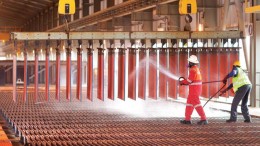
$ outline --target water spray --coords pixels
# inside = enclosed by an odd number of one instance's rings
[[[157,67],[156,61],[155,63],[153,60],[149,60],[149,63],[157,68],[157,70],[158,70],[162,73],[171,78],[175,80],[179,80],[179,77],[170,72],[167,68],[161,67],[163,66]]]

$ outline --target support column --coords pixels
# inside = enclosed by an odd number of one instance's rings
[[[137,50],[139,49],[133,48],[129,48],[128,66],[128,97],[131,99],[136,100],[136,95],[137,97],[136,90],[137,90],[136,87],[136,60]]]
[[[238,15],[239,27],[239,31],[244,32],[246,32],[245,27],[245,22],[243,4],[241,1],[242,0],[236,0],[234,1],[235,3],[236,8]],[[247,45],[245,35],[245,33],[243,33],[243,36],[241,40],[242,40],[243,49],[245,60],[246,66],[248,70],[250,66],[249,65],[249,58]]]
[[[148,81],[149,93],[149,98],[156,99],[157,99],[158,94],[156,93],[158,93],[157,84],[157,48],[150,48],[149,51],[149,77]]]
[[[66,49],[66,63],[67,61],[66,68],[66,99],[70,101],[71,101],[71,50],[72,52],[71,44],[71,40],[67,40],[68,46]]]
[[[167,79],[166,81],[167,75],[166,77],[165,73],[161,72],[159,74],[159,94],[160,98],[162,98],[166,99],[167,97]],[[159,66],[160,70],[162,66],[163,71],[165,69],[167,69],[167,56],[168,48],[160,48],[159,51],[160,52],[159,56],[160,54],[159,58],[160,68]]]
[[[79,47],[77,49],[77,93],[76,98],[81,101],[82,101],[82,41],[80,40],[78,40]]]
[[[98,76],[97,81],[98,79],[97,83],[98,81],[97,94],[97,98],[103,101],[104,101],[104,53],[105,49],[103,48],[98,48]]]
[[[17,49],[17,43],[18,42],[14,41],[14,45],[13,60],[13,101],[16,102],[17,100],[17,90],[16,92],[17,86],[16,82],[17,78],[17,53],[16,55]]]
[[[60,53],[61,41],[59,40],[57,41],[56,54],[56,99],[59,100],[60,100]]]
[[[114,78],[115,74],[115,48],[108,48],[108,97],[109,99],[114,100],[115,80],[115,76]]]
[[[87,99],[91,100],[92,102],[93,100],[93,55],[94,49],[93,49],[89,47],[88,49],[87,47],[88,55],[88,60],[87,67],[88,65],[87,74]]]
[[[260,50],[256,48],[260,47],[259,46],[259,42],[258,39],[260,35],[259,34],[260,22],[256,20],[257,13],[254,13],[252,16],[253,28],[253,32],[257,32],[252,34],[254,35],[250,37],[250,49],[251,47],[249,54],[250,52],[250,63],[249,61],[250,66],[248,70],[249,72],[249,78],[252,84],[252,89],[250,95],[250,106],[259,108],[260,106],[260,96],[256,96],[256,95],[260,95],[259,80],[257,82],[257,73],[259,70],[259,65],[256,64],[259,62],[259,58],[256,56],[259,56],[260,52],[259,52]],[[253,6],[256,2],[256,0],[254,0],[252,4]]]
[[[27,81],[28,83],[27,78],[28,78],[27,69],[28,65],[27,60],[27,55],[28,41],[24,41],[24,89],[23,98],[24,102],[27,102],[27,86],[28,84]]]
[[[178,63],[179,65],[178,58],[178,54],[179,56],[178,52],[179,52],[178,48],[169,48],[169,71],[175,75],[179,74],[178,73]],[[168,78],[168,97],[175,99],[177,99],[177,85],[178,85],[177,81],[171,78]]]
[[[39,78],[38,74],[39,76],[38,71],[39,71],[38,66],[39,68],[38,63],[38,53],[39,45],[39,41],[35,41],[35,50],[34,48],[35,56],[35,68],[34,72],[35,76],[35,82],[34,87],[35,97],[34,98],[36,103],[38,100],[38,86]]]
[[[124,48],[119,48],[118,59],[118,98],[124,100],[125,100],[125,65],[126,59],[125,60],[126,55],[125,57],[126,53],[126,49]]]
[[[147,48],[140,48],[139,55],[139,60],[138,77],[138,94],[139,98],[140,98],[145,100],[146,96],[146,78],[147,74],[146,69],[147,71],[147,64],[146,66],[147,60]]]
[[[49,101],[49,79],[50,81],[49,74],[49,56],[50,42],[48,39],[46,42],[46,48],[45,63],[45,95],[46,101]]]

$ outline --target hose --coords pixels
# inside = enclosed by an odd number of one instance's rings
[[[212,81],[202,82],[202,84],[214,83],[219,82],[223,82],[223,80],[219,80],[215,81]]]
[[[215,93],[215,94],[211,96],[207,102],[203,105],[203,109],[207,103],[214,97],[225,87],[226,83]]]

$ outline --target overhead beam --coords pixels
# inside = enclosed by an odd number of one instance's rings
[[[165,32],[159,31],[155,31],[151,32],[70,32],[69,35],[69,39],[74,40],[90,40],[109,39],[113,39],[117,40],[122,39],[195,39],[208,38],[212,39],[219,38],[217,39],[226,38],[242,38],[242,33],[239,31],[218,31],[206,32],[208,31],[200,32],[195,32],[173,31],[169,31]],[[64,32],[14,32],[12,33],[11,34],[11,39],[14,40],[67,40],[67,34]]]
[[[128,15],[134,12],[142,11],[153,8],[160,4],[164,4],[177,1],[178,0],[155,0],[151,1],[143,0],[130,0],[132,1],[127,1],[122,3],[106,9],[95,13],[91,15],[86,16],[81,19],[76,20],[69,23],[70,30],[71,29],[76,29],[80,27],[88,26],[98,23],[96,22],[101,22],[111,20],[115,17],[120,17]],[[64,25],[61,25],[57,27],[49,30],[50,31],[63,31],[64,29]]]

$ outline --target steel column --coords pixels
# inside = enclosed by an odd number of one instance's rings
[[[149,77],[148,81],[149,93],[149,98],[156,99],[157,99],[158,94],[156,93],[158,93],[157,88],[157,48],[149,48]]]
[[[124,48],[119,48],[118,59],[118,98],[124,100],[125,100],[125,68],[126,58],[125,60],[126,49]]]
[[[88,65],[87,76],[87,99],[91,100],[92,102],[93,100],[93,53],[94,49],[90,48],[87,48],[88,54],[88,63],[87,67]]]
[[[50,47],[50,43],[47,39],[46,44],[46,50],[45,54],[46,52],[45,59],[45,95],[46,101],[49,101],[49,79],[50,81],[49,74],[49,57]]]
[[[226,30],[227,20],[229,12],[230,2],[230,0],[226,0],[224,1],[223,12],[221,16],[221,20],[223,21],[220,21],[220,27],[219,25],[220,29],[218,30],[224,30],[222,31]]]
[[[179,75],[186,78],[188,77],[188,67],[187,69],[188,60],[187,62],[188,56],[188,48],[180,48],[179,51]],[[186,86],[179,86],[179,96],[185,98],[187,98],[188,94],[188,87]]]
[[[68,40],[67,43],[68,43],[68,47],[66,49],[66,63],[67,61],[66,68],[66,99],[70,101],[71,101],[71,50],[72,52],[71,44],[71,40]]]
[[[238,24],[239,28],[239,31],[244,32],[246,32],[245,25],[246,25],[245,21],[245,17],[244,13],[243,4],[241,1],[242,0],[235,0],[234,3],[235,1],[235,5],[236,7],[239,25]],[[243,33],[243,37],[241,38],[243,47],[244,56],[247,69],[250,69],[249,66],[250,68],[249,63],[249,58],[247,45],[246,40],[245,33]],[[238,42],[239,44],[239,41]]]
[[[167,75],[164,74],[166,73],[160,72],[159,75],[159,96],[162,98],[166,99],[167,97]],[[160,64],[159,69],[167,69],[167,56],[168,48],[160,48],[159,51],[160,55],[159,53],[159,62]]]
[[[136,90],[136,60],[137,50],[139,49],[133,48],[129,48],[128,66],[128,97],[131,99],[136,100],[136,95],[137,97]]]
[[[17,51],[17,43],[18,42],[14,41],[14,51],[12,55],[13,55],[13,101],[16,102],[17,100],[17,90],[16,92],[17,86],[16,82],[17,78],[17,53],[16,55]]]
[[[169,48],[169,71],[174,74],[177,75],[178,73],[178,57],[179,53],[178,55],[179,49],[177,48]],[[177,85],[178,85],[177,81],[171,78],[167,78],[168,80],[168,96],[171,98],[177,99]]]
[[[28,65],[27,58],[27,53],[28,41],[25,41],[24,44],[24,88],[23,99],[26,103],[27,101],[27,83],[28,85],[27,81],[28,83],[27,79],[28,77],[27,70]]]
[[[57,41],[56,54],[56,99],[59,100],[60,100],[60,52],[61,42],[59,41]]]
[[[114,100],[115,80],[115,76],[114,78],[115,74],[115,49],[117,48],[108,48],[108,98],[112,100]]]
[[[248,71],[249,73],[248,75],[252,85],[252,89],[250,95],[250,103],[251,107],[260,107],[260,101],[258,101],[257,95],[260,95],[259,84],[256,84],[260,82],[259,81],[257,82],[257,75],[256,73],[258,69],[257,64],[257,60],[260,59],[256,57],[259,55],[259,50],[257,50],[258,46],[259,46],[257,40],[258,42],[258,33],[253,33],[252,37],[250,37],[250,48],[251,48],[249,52],[250,56],[249,58],[250,58],[249,64],[250,64]],[[259,32],[259,23],[256,18],[258,17],[255,17],[259,14],[255,13],[252,16],[253,28],[253,32]],[[255,4],[256,0],[254,0],[253,2],[253,6]],[[257,92],[258,90],[258,94]]]
[[[82,46],[81,48],[82,43],[80,39],[78,42],[79,42],[79,47],[77,49],[77,85],[76,89],[77,87],[77,91],[76,98],[81,101],[82,101]]]
[[[35,76],[35,82],[34,86],[35,90],[34,88],[35,96],[34,99],[35,97],[35,102],[39,101],[38,100],[38,89],[39,77],[38,70],[39,72],[38,59],[38,55],[39,41],[35,41],[35,50],[34,48],[35,54],[35,68],[34,72]]]
[[[139,98],[144,99],[145,101],[146,95],[146,84],[147,70],[146,72],[147,67],[146,62],[147,64],[147,48],[140,48],[139,55],[139,60],[138,77],[138,94]]]
[[[98,79],[97,83],[98,81],[97,94],[97,98],[103,101],[104,101],[104,53],[105,49],[103,48],[98,48],[98,74],[97,81]]]

